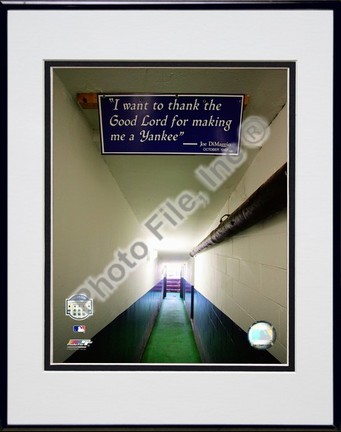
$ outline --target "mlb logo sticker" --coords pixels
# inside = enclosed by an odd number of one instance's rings
[[[84,325],[77,325],[73,326],[73,331],[77,333],[79,332],[80,333],[85,333],[86,329],[86,326]]]

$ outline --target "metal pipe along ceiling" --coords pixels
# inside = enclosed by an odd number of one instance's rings
[[[226,219],[221,222],[217,227],[190,252],[190,256],[194,257],[198,253],[227,239],[248,228],[262,220],[278,212],[287,207],[287,164],[285,164],[277,171],[263,184],[241,205]]]

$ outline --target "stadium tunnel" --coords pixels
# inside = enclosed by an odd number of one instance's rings
[[[288,360],[288,262],[287,255],[288,231],[287,204],[288,118],[288,72],[285,68],[161,67],[83,67],[53,68],[52,111],[51,263],[51,311],[52,363],[155,364],[285,364]],[[124,154],[106,155],[101,153],[98,106],[83,107],[77,95],[98,93],[132,94],[241,94],[250,96],[243,114],[244,119],[256,117],[264,121],[267,138],[260,144],[247,142],[243,135],[240,144],[244,159],[224,161],[215,155]],[[276,341],[268,350],[257,350],[250,346],[247,335],[250,326],[259,321],[269,322],[276,330]],[[85,321],[73,321],[65,311],[65,305],[77,293],[93,300],[93,310]],[[67,340],[81,337],[92,341],[87,349],[74,351],[67,346]],[[271,189],[280,172],[283,189]],[[73,329],[79,323],[86,333],[75,333]],[[223,227],[224,233],[217,239],[217,232]]]

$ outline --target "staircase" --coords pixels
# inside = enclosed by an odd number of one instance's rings
[[[167,282],[166,289],[167,292],[176,292],[180,293],[180,279],[178,278],[167,278]]]

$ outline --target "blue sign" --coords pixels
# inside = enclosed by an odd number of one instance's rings
[[[102,152],[102,154],[199,154],[203,155],[224,154],[239,155],[240,127],[242,118],[244,95],[141,95],[103,94],[98,96]]]

